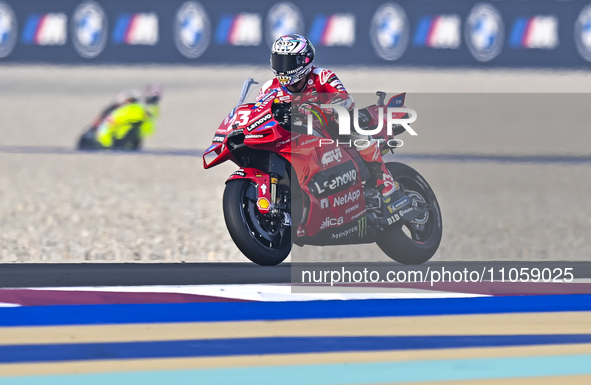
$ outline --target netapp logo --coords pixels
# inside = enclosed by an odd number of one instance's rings
[[[333,202],[333,207],[335,207],[348,203],[356,201],[360,197],[361,193],[361,191],[359,190],[358,190],[346,193],[342,196],[334,197]]]

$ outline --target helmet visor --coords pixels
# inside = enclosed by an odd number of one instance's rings
[[[299,55],[288,55],[275,53],[271,53],[271,63],[272,69],[276,72],[280,74],[287,74],[292,71],[294,71],[301,67],[304,63],[306,57]]]

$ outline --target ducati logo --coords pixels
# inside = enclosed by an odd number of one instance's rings
[[[330,71],[325,69],[324,69],[319,73],[320,83],[323,85],[335,74]]]

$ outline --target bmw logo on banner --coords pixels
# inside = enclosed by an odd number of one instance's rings
[[[1,1],[0,2],[0,58],[5,57],[9,55],[13,49],[17,39],[17,21],[14,13],[11,7],[7,4]]]
[[[175,23],[175,45],[182,55],[190,59],[194,59],[202,55],[209,45],[211,32],[208,16],[203,7],[200,3],[193,1],[188,1],[181,6],[177,13]]]
[[[299,9],[291,3],[287,2],[275,4],[268,12],[266,20],[267,31],[266,36],[267,43],[272,46],[275,40],[281,36],[296,33],[304,33],[304,23],[302,15]]]
[[[469,50],[474,58],[481,62],[489,61],[499,55],[503,48],[504,32],[504,26],[500,15],[496,8],[489,4],[481,3],[474,6],[470,12],[465,24],[465,39]]]
[[[72,41],[75,49],[83,58],[93,58],[99,55],[105,47],[107,41],[108,29],[108,23],[107,18],[102,8],[98,3],[92,1],[88,1],[79,5],[76,9],[73,17],[71,21],[71,27]]]
[[[372,19],[370,27],[370,36],[372,44],[378,56],[383,59],[392,61],[399,59],[404,53],[408,45],[410,32],[410,28],[408,20],[402,7],[394,3],[386,3],[378,8]]]
[[[587,61],[591,62],[591,4],[585,7],[580,13],[575,26],[574,36],[578,52]]]

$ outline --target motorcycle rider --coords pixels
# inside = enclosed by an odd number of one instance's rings
[[[116,101],[104,108],[101,112],[95,119],[91,125],[89,130],[96,130],[105,119],[115,110],[124,105],[137,101],[142,96],[138,93],[134,92],[126,93],[125,92],[118,95],[117,94]]]
[[[161,96],[161,91],[160,86],[150,85],[144,90],[143,99],[133,94],[128,95],[122,98],[116,103],[106,108],[100,116],[95,120],[96,134],[95,139],[103,148],[124,147],[138,148],[141,140],[154,134],[155,128],[155,121],[159,116],[159,103]]]
[[[314,66],[315,48],[307,38],[298,34],[292,34],[279,37],[274,43],[271,52],[271,65],[275,78],[268,81],[261,87],[258,100],[271,91],[277,90],[290,95],[297,94],[310,95],[311,99],[319,94],[330,94],[334,97],[329,100],[314,102],[326,104],[337,104],[344,107],[351,112],[354,107],[354,101],[336,75],[332,71]],[[381,192],[385,201],[389,195],[396,200],[403,198],[404,194],[399,185],[393,178],[383,161],[378,142],[366,135],[361,135],[355,130],[351,130],[351,139],[357,143],[365,143],[370,140],[371,145],[363,147],[356,146],[357,151],[371,173],[377,180],[377,187]],[[304,114],[309,114],[310,110],[302,106],[299,111]],[[331,119],[335,121],[339,116],[332,114]]]

